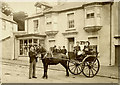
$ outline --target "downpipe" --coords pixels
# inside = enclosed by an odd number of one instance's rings
[[[109,65],[111,66],[112,53],[112,46],[111,48],[112,44],[112,6],[114,2],[111,2],[110,5],[110,61]]]

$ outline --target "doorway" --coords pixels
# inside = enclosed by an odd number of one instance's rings
[[[115,48],[115,65],[118,66],[118,63],[120,65],[118,62],[119,60],[120,62],[120,57],[119,59],[120,55],[120,45],[116,45]]]
[[[74,38],[68,38],[68,52],[73,52],[74,46]]]

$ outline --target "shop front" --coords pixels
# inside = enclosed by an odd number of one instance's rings
[[[29,53],[31,45],[32,46],[38,46],[40,44],[44,46],[45,46],[45,38],[46,36],[45,35],[31,34],[26,34],[24,35],[16,35],[17,42],[16,47],[17,50],[16,51],[17,56],[20,57],[28,57],[28,53]]]

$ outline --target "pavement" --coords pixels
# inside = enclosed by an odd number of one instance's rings
[[[115,79],[120,79],[120,77],[118,75],[118,68],[120,71],[120,66],[119,68],[116,66],[100,66],[100,69],[97,75],[95,76],[105,77]],[[14,64],[18,64],[26,66],[29,66],[29,58],[23,57],[20,58],[16,60],[4,59],[2,59],[2,63],[3,62]],[[48,67],[48,68],[52,70],[62,71],[66,71],[65,70],[59,63],[58,65],[60,66],[52,65]],[[37,68],[43,68],[43,66],[41,60],[39,60],[37,64]]]

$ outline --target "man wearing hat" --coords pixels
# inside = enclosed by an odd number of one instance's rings
[[[29,79],[34,78],[38,78],[35,76],[36,64],[36,53],[33,46],[30,48],[29,56],[30,60],[29,75]]]
[[[78,40],[76,43],[76,46],[74,47],[74,51],[76,55],[77,58],[78,55],[78,51],[81,51]]]

